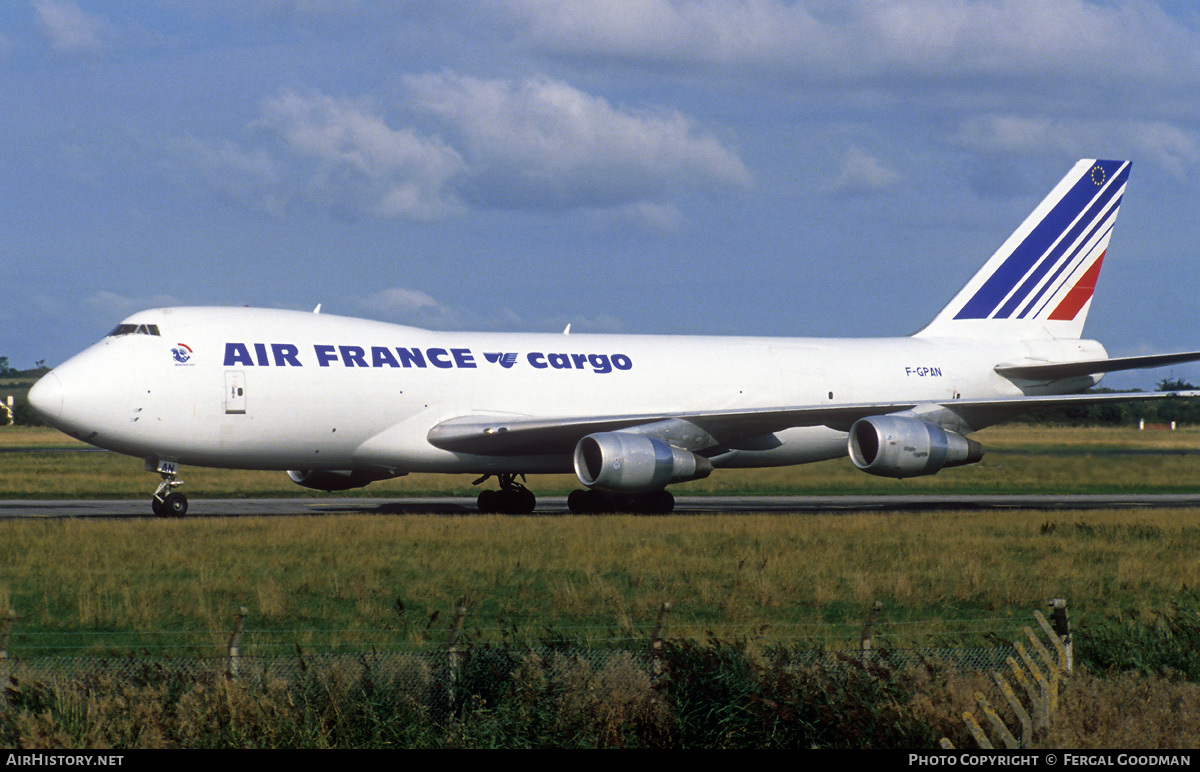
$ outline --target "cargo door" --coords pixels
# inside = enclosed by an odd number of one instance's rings
[[[243,371],[225,371],[225,414],[246,414],[246,407],[245,379]]]

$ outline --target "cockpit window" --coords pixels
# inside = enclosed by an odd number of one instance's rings
[[[113,337],[132,334],[140,334],[145,335],[160,336],[160,331],[156,324],[119,324],[105,336],[107,337]]]

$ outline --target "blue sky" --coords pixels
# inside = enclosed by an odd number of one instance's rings
[[[0,8],[0,352],[18,367],[60,362],[137,309],[167,304],[226,304],[311,309],[445,329],[615,332],[867,336],[909,334],[933,317],[1076,159],[1083,157],[1132,158],[1133,172],[1085,331],[1119,355],[1200,348],[1194,320],[1200,277],[1200,6],[1182,2],[1050,0],[812,0],[366,2],[351,0],[11,0]],[[1149,387],[1167,372],[1111,376],[1106,385]],[[1170,372],[1200,383],[1200,368],[1179,366]]]

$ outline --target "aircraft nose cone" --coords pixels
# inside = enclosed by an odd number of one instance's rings
[[[35,412],[46,420],[51,421],[59,417],[62,411],[63,389],[61,381],[54,372],[50,372],[37,381],[31,388],[28,394],[28,401]]]

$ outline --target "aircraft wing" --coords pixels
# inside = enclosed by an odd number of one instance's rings
[[[432,427],[427,440],[434,446],[450,451],[486,455],[517,455],[571,452],[580,439],[592,433],[627,430],[660,438],[691,451],[727,445],[794,427],[824,426],[846,432],[857,419],[918,409],[931,410],[942,408],[956,414],[968,424],[989,423],[982,418],[1034,408],[1119,401],[1142,401],[1175,397],[1186,398],[1200,397],[1200,391],[1174,392],[1130,392],[949,400],[942,402],[890,402],[769,408],[704,412],[678,412],[630,415],[548,418],[505,415],[469,415],[449,419]]]
[[[1004,377],[1034,380],[1055,380],[1070,377],[1125,370],[1159,367],[1167,365],[1200,360],[1200,351],[1167,354],[1125,357],[1086,361],[1024,365],[998,365],[993,370]]]
[[[638,428],[639,432],[662,437],[689,449],[699,449],[796,426],[843,425],[848,428],[857,418],[888,412],[897,412],[914,407],[917,403],[907,402],[882,405],[848,405],[687,413],[683,412],[589,417],[557,418],[463,416],[439,423],[429,431],[428,440],[432,445],[446,450],[487,455],[515,455],[571,452],[580,439],[592,433],[626,430]]]

